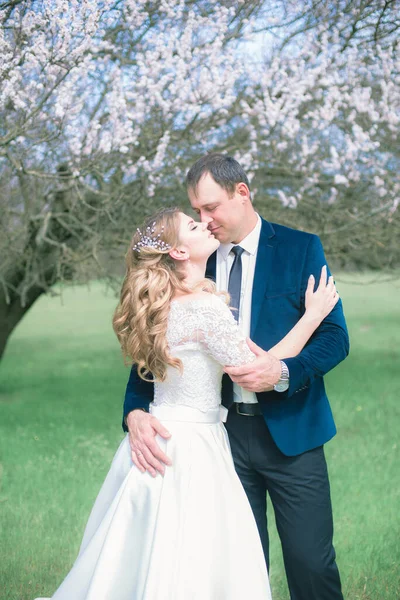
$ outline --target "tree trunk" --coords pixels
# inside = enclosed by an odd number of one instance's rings
[[[69,279],[73,276],[73,265],[60,264],[63,246],[68,246],[69,250],[74,250],[82,241],[82,235],[75,235],[56,219],[52,219],[52,211],[67,217],[69,213],[68,190],[60,189],[54,192],[54,198],[49,211],[44,234],[42,228],[42,221],[29,220],[26,241],[22,250],[15,260],[15,264],[8,267],[7,271],[2,275],[7,289],[0,287],[0,361],[4,353],[10,335],[26,313],[41,295],[47,292],[60,278]],[[57,169],[61,184],[70,176],[68,168],[62,163]],[[27,187],[27,182],[24,178],[21,185]],[[81,219],[85,221],[86,216],[82,214]]]
[[[34,303],[45,291],[43,288],[35,286],[31,288],[28,292],[24,306],[22,306],[20,296],[11,297],[8,304],[3,291],[0,294],[0,361],[4,353],[8,341],[11,334],[26,313]]]

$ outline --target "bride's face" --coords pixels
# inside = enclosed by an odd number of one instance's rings
[[[177,251],[181,253],[183,259],[189,259],[193,261],[202,260],[206,259],[219,247],[220,243],[207,228],[208,223],[195,221],[190,217],[183,213],[179,213],[179,244]]]

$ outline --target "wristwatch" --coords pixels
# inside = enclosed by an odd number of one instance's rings
[[[274,386],[274,390],[278,392],[284,392],[288,390],[289,386],[289,371],[287,366],[284,361],[280,361],[281,365],[281,376],[279,380]]]

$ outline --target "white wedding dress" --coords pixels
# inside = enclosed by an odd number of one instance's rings
[[[157,436],[158,443],[172,460],[172,466],[166,468],[165,477],[141,473],[131,460],[128,436],[120,444],[88,520],[79,554],[69,574],[53,596],[53,600],[238,600],[272,600],[266,566],[254,517],[243,488],[235,471],[226,431],[220,416],[227,412],[220,404],[222,366],[242,364],[254,359],[229,309],[221,298],[210,293],[201,297],[171,302],[167,338],[171,355],[179,357],[183,364],[183,373],[169,367],[166,382],[155,384],[155,396],[150,410],[171,432],[168,442]]]

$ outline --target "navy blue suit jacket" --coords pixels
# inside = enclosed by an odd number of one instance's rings
[[[328,399],[325,390],[323,376],[345,358],[349,351],[349,338],[340,300],[333,310],[321,324],[298,357],[285,359],[290,375],[290,385],[287,393],[263,392],[257,394],[264,418],[276,444],[285,455],[294,456],[324,444],[335,435],[336,429]],[[321,242],[317,236],[285,227],[262,220],[262,225],[256,263],[252,297],[251,322],[251,339],[266,351],[283,338],[297,322],[304,312],[304,299],[309,275],[313,273],[318,283],[321,269],[326,262]],[[147,408],[152,400],[154,388],[152,383],[145,382],[138,377],[136,368],[132,368],[125,395],[124,416],[136,408]],[[225,406],[232,401],[230,379],[225,375],[222,387],[222,396]],[[215,279],[216,253],[209,258],[206,275]]]

